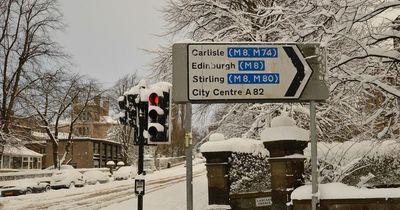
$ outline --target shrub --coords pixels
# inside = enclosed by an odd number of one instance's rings
[[[244,153],[233,153],[229,161],[230,167],[229,175],[231,184],[230,189],[231,194],[243,193],[250,192],[260,192],[269,190],[271,186],[270,175],[271,177],[270,166],[267,160],[268,156],[256,155]]]

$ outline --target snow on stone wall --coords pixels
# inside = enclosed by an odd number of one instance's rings
[[[243,138],[233,138],[226,140],[223,138],[223,134],[217,133],[215,134],[210,135],[210,140],[202,145],[200,148],[201,153],[202,152],[230,152],[245,153],[249,153],[255,155],[261,154],[261,155],[265,157],[268,153],[268,152],[264,147],[262,142],[258,140]]]

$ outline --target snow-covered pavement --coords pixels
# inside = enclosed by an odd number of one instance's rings
[[[82,188],[54,190],[48,192],[35,194],[0,198],[0,209],[10,209],[14,210],[21,209],[55,209],[59,210],[64,209],[99,209],[103,208],[108,209],[136,209],[136,199],[134,193],[134,180],[128,180],[124,181],[114,181],[109,183],[97,185],[86,186]],[[173,210],[186,209],[186,200],[185,173],[186,167],[179,166],[169,169],[155,172],[146,176],[146,193],[144,201],[145,210],[158,209]],[[207,182],[204,163],[194,166],[193,171],[194,179],[195,209],[205,209],[207,202]]]
[[[143,206],[144,210],[186,210],[186,186],[185,182],[179,182],[179,183],[151,192],[147,192],[144,198]],[[193,179],[193,184],[194,210],[202,210],[206,209],[208,200],[207,183],[207,179],[204,173],[204,175],[198,177]],[[136,210],[137,208],[137,201],[136,197],[121,203],[114,204],[102,209],[103,210],[131,209]]]

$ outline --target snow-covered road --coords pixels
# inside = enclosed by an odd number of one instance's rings
[[[186,210],[186,187],[185,182],[179,182],[179,183],[151,192],[147,192],[144,197],[144,201],[143,210]],[[202,176],[199,176],[193,179],[193,195],[194,199],[193,204],[194,210],[203,210],[207,208],[208,198],[207,183],[207,179],[204,173]],[[137,200],[135,196],[135,198],[119,203],[114,204],[104,208],[101,210],[111,210],[128,209],[137,210]]]
[[[82,188],[54,190],[48,192],[21,196],[0,198],[0,209],[10,209],[14,210],[23,209],[55,209],[59,210],[66,209],[80,209],[95,210],[107,207],[107,209],[121,209],[117,205],[127,205],[131,209],[136,209],[136,199],[134,193],[134,180],[128,180],[124,181],[116,181],[99,185],[86,186]],[[186,208],[185,173],[185,168],[182,166],[156,172],[146,176],[146,193],[144,203],[147,210],[156,209],[172,209],[177,210]],[[193,167],[194,175],[195,193],[199,192],[205,199],[203,190],[207,195],[207,186],[206,175],[204,164],[200,164]],[[155,204],[164,203],[161,208],[156,208],[148,205]],[[200,198],[201,207],[205,208],[206,200]],[[182,208],[176,208],[176,205],[181,205],[184,204]],[[165,205],[166,201],[171,207]]]

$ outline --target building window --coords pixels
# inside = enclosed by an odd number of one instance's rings
[[[103,143],[101,151],[101,155],[105,156],[106,154],[106,150],[107,146],[108,145],[104,144]]]
[[[9,165],[10,157],[8,156],[3,156],[3,160],[2,164],[3,162],[2,168],[10,168],[10,163]]]
[[[78,135],[83,136],[89,136],[90,129],[88,128],[90,127],[82,127],[78,128]]]
[[[95,159],[93,163],[95,168],[100,168],[100,161],[97,159]]]
[[[100,154],[100,152],[99,143],[94,142],[93,145],[93,154],[98,154],[96,155]]]
[[[46,149],[44,148],[40,148],[40,153],[42,154],[46,154]]]
[[[87,112],[83,112],[80,117],[81,120],[84,121],[89,121],[90,119],[90,114]]]
[[[117,158],[117,145],[114,145],[113,148],[113,157],[114,159]]]
[[[32,160],[33,158],[32,163],[32,169],[39,169],[38,160],[38,158],[33,157]]]
[[[12,168],[15,169],[21,169],[22,167],[22,157],[12,157]]]
[[[38,169],[41,169],[42,167],[42,159],[41,158],[37,158]]]
[[[84,127],[84,136],[89,136],[89,127]]]
[[[107,145],[107,157],[111,157],[112,145]]]
[[[23,161],[22,168],[25,169],[29,169],[29,159],[31,158],[27,157],[23,157]]]

